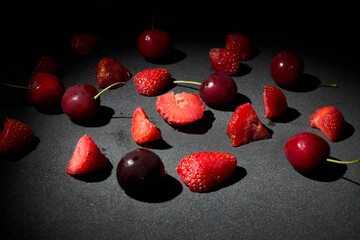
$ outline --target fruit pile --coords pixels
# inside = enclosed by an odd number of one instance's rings
[[[144,69],[133,76],[128,69],[115,59],[105,58],[100,60],[95,71],[95,86],[88,84],[80,84],[69,87],[65,92],[63,82],[55,75],[59,65],[52,57],[45,56],[40,59],[29,82],[28,87],[20,87],[28,90],[30,103],[42,111],[59,107],[75,123],[85,122],[98,117],[101,94],[108,90],[120,87],[133,78],[135,88],[139,94],[156,98],[156,111],[170,125],[183,126],[202,119],[206,106],[220,109],[233,103],[239,91],[233,77],[238,71],[241,62],[255,57],[253,44],[249,39],[241,34],[227,34],[224,48],[213,48],[209,50],[209,59],[214,73],[206,77],[202,83],[179,80],[172,81],[171,72],[163,68]],[[184,157],[179,162],[175,170],[184,184],[193,192],[207,192],[216,189],[229,179],[238,163],[234,154],[222,152],[197,152]],[[164,164],[154,152],[145,148],[139,148],[124,155],[118,164],[116,174],[120,187],[130,194],[147,194],[160,185],[165,175]],[[295,89],[301,85],[304,64],[300,57],[291,52],[282,52],[275,56],[270,64],[270,74],[277,87],[269,85],[264,86],[263,96],[264,116],[269,119],[285,117],[288,110],[287,98],[281,88],[289,90]],[[291,137],[285,144],[285,155],[289,162],[298,172],[305,173],[315,171],[330,154],[330,147],[326,140],[315,134],[304,132]],[[230,139],[228,143],[235,147],[255,141],[271,138],[271,134],[264,126],[250,103],[244,103],[237,107],[229,120],[226,133]],[[85,174],[101,170],[108,165],[108,160],[90,136],[84,135],[78,142],[66,168],[66,173],[70,175]],[[31,145],[35,135],[31,127],[16,120],[7,118],[4,123],[4,128],[0,135],[0,156],[13,156],[25,151]],[[173,50],[171,37],[166,31],[151,29],[140,34],[137,40],[138,51],[147,61],[154,62],[163,61],[170,57]],[[344,118],[340,110],[333,106],[325,106],[318,109],[309,117],[310,127],[318,128],[329,141],[334,142],[341,140],[345,126]],[[142,107],[138,106],[134,111],[130,130],[133,140],[139,145],[162,140],[161,131],[150,120]],[[99,38],[90,34],[78,34],[71,37],[71,46],[74,53],[82,55],[91,55],[99,43]],[[199,94],[183,92],[178,94],[166,90],[170,84],[192,84],[199,85]],[[353,163],[359,161],[345,162],[328,159],[329,161],[341,163]],[[2,82],[3,85],[14,86],[14,85]]]

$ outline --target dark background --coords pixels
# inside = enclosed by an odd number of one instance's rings
[[[346,161],[359,158],[359,73],[358,18],[355,11],[356,7],[343,1],[318,5],[308,1],[281,3],[216,2],[198,6],[196,2],[178,4],[93,2],[76,1],[71,4],[60,3],[13,5],[1,9],[1,80],[25,86],[40,56],[49,55],[56,59],[62,68],[59,74],[66,88],[78,83],[94,84],[95,69],[100,59],[105,57],[116,58],[134,74],[146,68],[164,67],[170,70],[174,79],[201,81],[212,72],[207,54],[212,47],[224,47],[226,33],[239,32],[251,38],[257,47],[257,56],[242,63],[239,73],[233,77],[238,86],[240,97],[234,105],[226,109],[213,109],[207,106],[203,120],[184,128],[175,128],[167,124],[157,113],[155,107],[156,97],[141,97],[136,91],[131,80],[123,87],[102,95],[102,113],[97,121],[81,125],[71,122],[65,114],[39,112],[27,103],[26,95],[22,90],[0,87],[0,120],[10,117],[25,122],[34,129],[37,139],[31,151],[16,159],[0,159],[1,239],[251,239],[359,239],[360,165],[344,166],[329,165],[318,174],[304,176],[295,171],[287,161],[283,153],[284,143],[294,134],[307,131],[323,136],[319,130],[310,128],[308,118],[316,108],[332,104],[342,111],[347,123],[345,135],[339,142],[330,143],[332,157]],[[132,113],[137,106],[142,106],[150,119],[162,132],[163,142],[146,146],[160,156],[164,163],[168,176],[162,192],[143,199],[137,199],[124,193],[117,183],[115,169],[121,157],[139,146],[131,138],[130,130]],[[264,117],[262,99],[263,85],[274,84],[269,73],[270,60],[278,53],[285,50],[293,51],[304,59],[306,79],[315,82],[340,84],[340,88],[306,88],[299,91],[283,90],[288,100],[290,111],[285,117],[276,121],[270,121]],[[181,158],[198,151],[218,151],[234,153],[238,160],[238,167],[229,182],[216,191],[201,194],[190,192],[182,183],[174,170]],[[225,132],[228,122],[237,105],[250,101],[262,122],[272,133],[272,138],[233,148]],[[97,174],[77,179],[66,174],[65,170],[78,140],[85,134],[91,136],[110,161],[109,167]],[[171,61],[161,64],[150,63],[143,59],[136,49],[136,40],[139,33],[151,27],[151,19],[155,12],[155,27],[169,31],[173,38],[177,56]],[[70,49],[70,36],[80,32],[88,32],[101,36],[101,44],[94,54],[87,56],[76,56]],[[198,92],[196,87],[175,86],[170,89],[175,92]]]

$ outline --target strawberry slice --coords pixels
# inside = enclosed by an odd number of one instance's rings
[[[96,73],[95,78],[97,87],[100,88],[105,88],[116,82],[124,82],[130,79],[131,78],[131,74],[129,70],[125,67],[118,61],[114,59],[106,58],[104,58],[100,60],[96,69]],[[117,85],[111,88],[116,88],[120,86],[121,85]]]
[[[280,89],[273,86],[268,85],[264,86],[263,99],[263,100],[265,112],[265,117],[270,119],[271,118],[282,116],[287,111],[288,107],[286,96],[284,94]]]
[[[311,127],[320,129],[323,134],[331,141],[334,142],[338,140],[340,140],[339,139],[343,133],[345,124],[343,115],[339,109],[333,106],[325,106],[315,110],[313,114],[311,114],[310,119],[309,117]]]
[[[104,168],[108,163],[108,161],[104,154],[100,150],[92,139],[92,138],[85,134],[84,136],[79,139],[72,157],[68,164],[66,169],[66,173],[72,175],[78,174],[82,174],[96,171]]]
[[[153,96],[160,94],[168,85],[171,79],[171,74],[169,70],[161,68],[156,68],[158,69],[146,69],[140,72],[134,76],[134,80],[135,86],[140,95]]]
[[[133,114],[131,131],[134,141],[139,144],[143,144],[148,142],[152,142],[158,140],[162,137],[160,132],[153,123],[150,122],[146,114],[141,106],[137,108],[136,108]]]
[[[161,117],[162,117],[170,124],[179,126],[188,124],[192,122],[196,121],[202,118],[204,110],[205,110],[205,106],[201,98],[196,94],[192,93],[188,93],[182,92],[183,93],[174,94],[174,92],[170,92],[157,97],[156,108]]]
[[[71,39],[71,46],[73,51],[78,54],[83,55],[90,55],[94,50],[98,43],[99,39],[99,38],[91,34],[85,33],[78,33],[80,34],[73,35]]]
[[[52,58],[48,56],[42,56],[39,60],[34,70],[34,73],[41,72],[43,72],[53,74],[57,71],[58,67],[58,63]]]
[[[229,123],[227,129],[227,135],[230,137],[232,146],[237,146],[249,143],[253,141],[270,138],[270,135],[260,121],[251,104],[250,103],[246,103],[241,105],[236,109],[232,115]]]
[[[228,179],[234,171],[237,164],[237,160],[234,155],[230,153],[212,152],[199,152],[183,158],[175,169],[180,177],[184,184],[188,186],[189,190],[196,192],[204,192],[213,190]]]
[[[234,74],[237,72],[240,65],[241,57],[239,52],[236,52],[228,49],[222,48],[214,48],[210,50],[209,55],[212,67],[212,69],[216,72],[222,72],[226,73],[230,75]]]
[[[228,49],[238,52],[239,52],[241,61],[247,60],[251,58],[253,53],[253,45],[251,41],[248,38],[241,34],[237,33],[231,33],[233,34],[228,34],[226,37],[226,41],[225,48]]]
[[[0,134],[0,155],[9,156],[14,156],[24,151],[32,142],[34,138],[34,131],[26,124],[14,119],[6,118],[4,122],[4,126],[3,130]]]

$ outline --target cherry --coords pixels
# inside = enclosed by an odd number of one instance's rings
[[[164,178],[165,174],[165,170],[163,162],[161,160],[155,153],[148,149],[143,148],[139,148],[123,156],[118,164],[116,172],[118,182],[121,188],[126,192],[132,194],[143,194],[148,192],[155,188]]]
[[[193,84],[200,85],[200,91],[199,89],[200,96],[206,104],[210,106],[217,107],[224,106],[232,102],[235,98],[237,94],[237,86],[235,82],[228,74],[219,72],[217,73],[213,73],[208,76],[202,83],[190,81],[174,81],[174,83],[188,83]]]
[[[276,83],[278,85],[282,87],[289,88],[296,87],[294,86],[298,85],[302,74],[304,70],[304,65],[302,59],[298,56],[292,52],[281,52],[274,57],[271,63],[270,68],[270,72],[271,76]]]
[[[146,30],[140,34],[137,40],[137,47],[140,53],[143,57],[149,61],[157,61],[162,60],[169,56],[172,50],[172,44],[171,39],[169,33],[163,30],[155,29],[149,29],[151,30]]]
[[[322,161],[327,160],[325,161],[341,164],[350,164],[355,163],[360,161],[360,159],[353,161],[348,162],[335,160],[328,158],[330,151],[330,147],[326,140],[319,136],[315,134],[307,132],[303,132],[297,134],[293,136],[286,142],[284,151],[286,157],[290,163],[298,172],[303,173],[309,173],[315,171],[319,166]]]
[[[125,84],[122,82],[118,82],[113,84],[112,84],[100,92],[93,86],[88,84],[78,84],[73,86],[66,90],[66,91],[62,98],[61,104],[63,112],[70,117],[71,120],[82,122],[90,119],[96,115],[99,109],[100,105],[100,95],[107,90],[116,85],[121,84]]]

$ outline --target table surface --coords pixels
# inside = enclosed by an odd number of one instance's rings
[[[227,19],[223,13],[220,20],[210,19],[206,13],[197,18],[197,10],[179,13],[158,13],[155,23],[169,31],[174,39],[175,56],[169,61],[161,64],[149,63],[136,50],[136,36],[151,25],[143,23],[153,16],[144,10],[139,17],[134,8],[124,16],[108,5],[92,5],[84,10],[80,5],[47,5],[11,9],[2,19],[22,18],[22,22],[14,22],[12,26],[3,21],[4,36],[1,82],[6,80],[19,84],[26,84],[37,59],[43,55],[53,56],[61,66],[60,76],[66,88],[79,83],[95,84],[94,76],[97,63],[104,57],[117,59],[134,74],[146,68],[167,68],[176,80],[201,81],[212,72],[208,55],[210,48],[224,46],[226,33],[239,32],[251,38],[256,45],[257,53],[253,59],[242,62],[239,73],[233,76],[237,84],[240,98],[227,109],[214,109],[206,106],[204,117],[197,123],[181,128],[172,127],[160,117],[155,108],[156,97],[139,96],[131,79],[122,87],[101,95],[101,115],[97,121],[81,125],[72,122],[65,114],[40,112],[28,104],[23,90],[0,87],[0,122],[7,117],[21,120],[33,128],[37,139],[33,149],[18,159],[0,158],[1,226],[0,235],[10,239],[26,238],[39,239],[288,239],[358,239],[360,235],[359,220],[360,164],[331,167],[316,175],[304,176],[293,169],[284,156],[284,144],[294,134],[305,131],[323,136],[320,131],[309,127],[309,117],[314,110],[325,105],[333,105],[341,110],[347,123],[345,135],[339,142],[329,142],[332,157],[346,161],[359,158],[360,127],[359,68],[354,37],[342,28],[344,22],[354,20],[350,17],[335,25],[338,20],[330,18],[331,12],[324,18],[315,18],[317,11],[298,14],[306,19],[294,26],[287,22],[282,27],[271,29],[284,17],[293,19],[291,13],[259,11],[266,14],[265,20],[257,21],[249,19],[250,13],[235,15]],[[139,147],[132,139],[130,130],[133,110],[141,105],[149,118],[162,132],[163,142],[148,145],[163,161],[167,175],[164,193],[144,199],[136,199],[124,193],[116,181],[116,166],[123,155]],[[285,117],[277,121],[265,119],[262,98],[264,84],[274,85],[269,72],[269,65],[275,55],[283,50],[293,51],[301,56],[305,64],[305,78],[315,82],[340,84],[340,88],[323,88],[311,87],[296,91],[284,90],[290,110]],[[236,170],[229,181],[218,190],[206,193],[195,193],[188,190],[174,170],[181,158],[199,151],[212,151],[229,152],[235,155],[238,161]],[[231,146],[226,130],[230,118],[237,105],[250,101],[261,121],[272,134],[271,138],[236,147]],[[78,139],[85,134],[90,135],[111,163],[104,171],[86,178],[76,178],[66,174],[66,168]],[[78,32],[89,32],[100,34],[102,45],[91,56],[79,56],[72,53],[69,43],[70,36]],[[168,91],[198,93],[198,87],[172,86]]]

